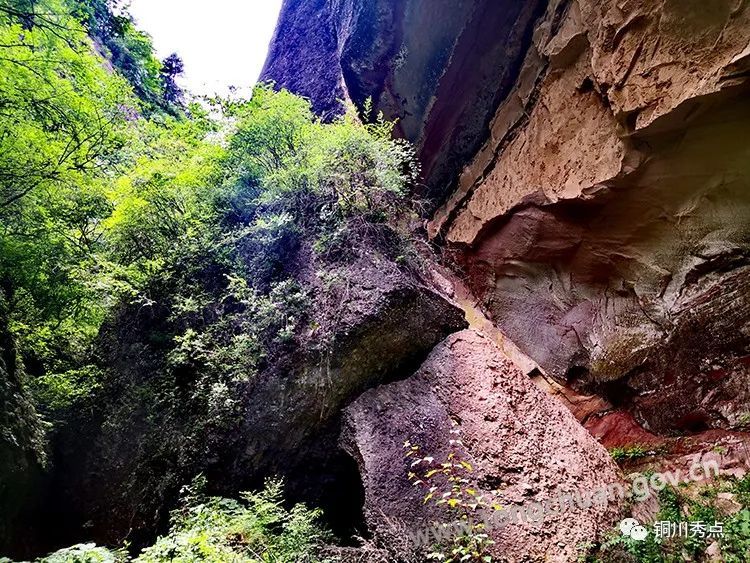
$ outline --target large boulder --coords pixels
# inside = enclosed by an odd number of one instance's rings
[[[415,457],[405,457],[404,442],[420,445],[422,456],[432,457],[436,465],[447,459],[451,440],[460,436],[463,444],[460,456],[471,464],[474,471],[466,476],[480,492],[505,506],[499,514],[509,515],[507,520],[490,528],[490,535],[497,542],[492,551],[503,560],[518,560],[575,561],[583,545],[594,540],[610,529],[621,511],[620,474],[608,454],[580,425],[568,409],[536,387],[491,341],[469,329],[450,336],[436,347],[414,376],[367,391],[347,408],[342,442],[358,463],[365,490],[365,515],[372,531],[386,543],[405,530],[418,539],[420,532],[431,531],[433,521],[451,524],[451,514],[438,511],[433,502],[424,503],[425,491],[407,478]],[[608,500],[597,499],[588,507],[586,497],[605,491]],[[541,514],[539,503],[547,503]]]
[[[213,492],[230,496],[262,485],[266,476],[286,477],[287,496],[325,509],[332,527],[343,534],[364,532],[356,528],[362,514],[355,468],[337,443],[341,410],[364,391],[418,365],[439,341],[466,325],[462,311],[419,281],[409,269],[396,265],[391,257],[364,241],[351,251],[351,259],[329,263],[307,248],[289,262],[297,263],[295,275],[311,297],[309,321],[301,328],[297,344],[274,350],[263,370],[244,380],[226,383],[219,379],[207,386],[198,383],[200,374],[168,366],[167,358],[175,343],[171,339],[174,310],[169,291],[152,290],[153,302],[128,304],[102,332],[98,348],[108,372],[95,421],[85,421],[68,432],[87,435],[66,437],[76,448],[66,448],[64,435],[58,444],[67,477],[54,490],[54,504],[70,507],[69,522],[88,523],[88,536],[114,545],[126,538],[136,545],[146,544],[166,521],[169,509],[175,506],[180,488],[201,472],[207,477]],[[221,275],[207,273],[210,280]]]

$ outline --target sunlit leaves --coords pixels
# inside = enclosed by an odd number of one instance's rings
[[[239,563],[252,563],[264,561],[272,561],[280,563],[315,562],[319,560],[316,554],[317,548],[329,536],[319,523],[321,513],[299,504],[288,510],[283,506],[281,481],[268,481],[263,491],[243,493],[241,501],[215,497],[201,500],[200,504],[189,504],[173,513],[170,532],[144,551],[135,561],[141,563],[220,561],[231,561]]]
[[[126,82],[105,68],[80,24],[67,13],[65,4],[57,0],[34,3],[33,17],[19,17],[20,3],[3,0],[0,4],[0,174],[0,277],[11,311],[25,310],[27,319],[38,323],[48,319],[58,322],[80,309],[86,290],[85,276],[86,261],[101,236],[99,225],[111,210],[104,191],[105,170],[115,166],[126,137],[125,130],[132,103]]]

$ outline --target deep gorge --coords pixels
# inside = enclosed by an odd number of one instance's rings
[[[748,491],[750,408],[750,8],[744,0],[622,0],[436,1],[284,0],[261,80],[252,99],[227,110],[234,128],[221,147],[201,143],[222,130],[196,107],[141,100],[133,112],[159,126],[177,116],[155,149],[156,132],[128,141],[160,166],[130,172],[126,183],[154,215],[140,215],[116,201],[86,224],[102,224],[106,251],[90,246],[116,268],[101,323],[91,329],[84,361],[64,350],[66,373],[97,373],[89,395],[52,410],[34,385],[52,373],[13,297],[51,279],[26,281],[7,272],[22,271],[12,232],[0,250],[9,256],[0,269],[0,372],[3,442],[0,452],[0,554],[31,559],[74,543],[91,541],[135,555],[168,533],[192,509],[182,501],[196,475],[205,479],[205,495],[230,499],[263,488],[266,478],[284,477],[284,508],[300,502],[323,511],[318,520],[333,532],[283,561],[420,562],[436,550],[448,561],[745,561],[750,547]],[[501,504],[505,510],[546,503],[560,495],[625,486],[629,474],[684,470],[695,460],[714,460],[721,470],[715,482],[686,483],[641,503],[620,498],[494,529],[472,526],[466,535],[428,550],[411,542],[412,533]],[[616,526],[624,519],[710,518],[725,521],[730,538],[692,542],[625,541]],[[249,535],[229,527],[227,544],[248,561],[271,561],[243,549]],[[27,210],[0,207],[0,217],[8,226]],[[225,554],[176,560],[236,560]],[[41,420],[54,419],[54,431],[44,430]]]

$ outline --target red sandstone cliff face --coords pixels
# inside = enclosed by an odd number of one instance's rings
[[[748,74],[750,70],[750,7],[738,0],[624,2],[576,0],[507,3],[461,2],[439,7],[416,2],[386,3],[333,2],[290,3],[285,7],[265,76],[311,96],[323,110],[331,111],[330,99],[317,93],[324,83],[359,102],[372,95],[377,109],[401,118],[401,134],[417,143],[433,196],[449,195],[430,223],[431,235],[445,245],[493,322],[552,377],[625,406],[652,432],[678,432],[739,425],[748,411],[750,289],[747,271],[750,233],[750,146],[745,137],[750,121]],[[314,37],[328,37],[325,57],[313,43],[300,48],[297,39],[310,22],[322,22]],[[302,3],[309,18],[299,18]]]
[[[593,434],[620,446],[631,440],[652,443],[713,428],[743,430],[750,420],[750,31],[750,5],[742,0],[563,0],[512,2],[473,0],[447,2],[329,0],[316,3],[287,0],[264,76],[312,98],[322,113],[336,112],[335,98],[347,97],[358,103],[372,96],[375,108],[400,119],[400,134],[416,143],[435,211],[430,217],[429,234],[444,250],[456,273],[495,327],[538,367],[533,379],[568,405]],[[393,393],[392,386],[366,394],[349,412],[368,496],[379,488],[362,451],[376,442],[390,452],[387,439],[371,429],[405,408],[398,400],[377,402]],[[449,411],[453,392],[437,385],[429,395]],[[423,384],[424,374],[407,379],[404,397]],[[388,405],[373,419],[366,401]],[[504,465],[503,457],[483,452],[493,463]],[[316,35],[312,43],[300,45],[304,33]],[[388,506],[389,491],[372,506]],[[325,53],[315,46],[325,37]],[[485,402],[464,407],[472,412]]]
[[[750,9],[742,2],[715,0],[700,5],[688,2],[589,2],[582,0],[551,8],[541,21],[515,90],[497,110],[486,145],[464,169],[453,195],[432,221],[433,236],[442,236],[466,270],[469,282],[497,325],[551,375],[579,386],[596,389],[616,403],[624,403],[649,430],[667,432],[736,425],[748,409],[748,343],[750,335],[750,281],[747,268],[750,227],[750,145],[745,138],[750,119],[746,80],[750,69]]]

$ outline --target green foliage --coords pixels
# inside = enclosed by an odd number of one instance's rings
[[[303,247],[334,232],[346,231],[348,221],[396,213],[396,206],[413,177],[410,148],[389,139],[391,124],[361,125],[351,113],[333,124],[323,124],[313,116],[308,102],[285,91],[275,92],[265,85],[254,90],[252,99],[245,102],[220,102],[231,123],[226,150],[199,144],[196,151],[176,142],[177,152],[192,155],[186,158],[168,151],[163,163],[138,168],[139,172],[155,167],[159,173],[155,196],[179,198],[180,206],[172,201],[168,208],[189,210],[174,222],[182,228],[159,234],[170,222],[158,204],[153,207],[155,233],[147,244],[122,244],[131,250],[124,255],[152,261],[154,256],[163,256],[177,267],[167,267],[161,274],[164,287],[169,287],[170,322],[175,328],[174,347],[167,357],[172,368],[198,374],[199,386],[228,385],[249,379],[264,367],[266,359],[289,350],[307,319],[310,297],[296,278],[298,254]],[[152,222],[145,217],[145,196],[125,198],[139,209],[129,211],[132,221],[112,213],[112,230],[118,240],[134,240],[134,236],[146,237]],[[344,192],[342,170],[351,177],[352,200]],[[134,235],[121,237],[116,222]],[[185,174],[179,164],[187,158]],[[133,252],[138,248],[150,248],[150,252]],[[201,192],[201,184],[215,187]],[[137,185],[127,177],[128,186]],[[169,256],[169,245],[176,250]]]
[[[418,172],[411,147],[405,143],[391,139],[392,125],[381,117],[373,124],[360,124],[353,107],[333,123],[325,124],[313,117],[309,102],[284,91],[274,92],[269,86],[258,86],[249,102],[226,106],[227,114],[237,121],[237,129],[230,142],[227,167],[231,170],[235,197],[244,193],[253,196],[252,204],[286,210],[306,226],[311,222],[323,224],[330,230],[330,224],[355,215],[365,215],[372,221],[395,215],[408,186],[416,180]]]
[[[649,450],[643,446],[637,445],[625,447],[616,447],[609,450],[609,452],[614,461],[618,463],[640,459],[649,455]]]
[[[750,558],[750,506],[745,502],[742,510],[730,518],[725,520],[724,525],[725,536],[721,543],[721,549],[725,563],[742,563],[746,561]]]
[[[172,249],[183,239],[192,236],[205,224],[211,187],[209,176],[217,168],[219,145],[205,140],[216,127],[201,108],[192,106],[190,120],[155,114],[149,119],[140,118],[136,109],[143,98],[133,96],[127,81],[108,68],[80,21],[84,22],[96,39],[128,42],[130,55],[121,54],[121,61],[132,59],[130,80],[155,73],[136,70],[138,64],[155,65],[148,38],[133,28],[128,16],[114,16],[107,1],[0,0],[0,289],[10,327],[28,373],[42,411],[51,416],[99,388],[97,382],[79,371],[90,362],[91,344],[104,318],[119,301],[137,297],[139,290],[161,269]]]
[[[612,532],[608,540],[603,543],[596,561],[612,561],[616,560],[633,561],[640,563],[675,563],[682,560],[679,547],[671,543],[656,538],[652,529],[645,540],[640,541],[621,534],[619,530]],[[671,488],[666,488],[659,493],[659,502],[660,510],[654,519],[678,522],[683,519],[681,512],[681,499],[678,492]]]
[[[205,499],[193,497],[180,509],[173,512],[170,533],[158,539],[154,546],[145,549],[135,561],[141,563],[237,562],[312,563],[319,561],[316,552],[329,535],[319,524],[320,512],[298,504],[288,510],[283,506],[282,481],[270,480],[262,491],[243,493],[239,501],[215,497]]]
[[[733,492],[737,494],[739,502],[745,506],[750,506],[750,472],[737,481],[733,488]]]
[[[457,533],[449,540],[435,546],[426,559],[449,563],[470,562],[490,563],[493,559],[489,551],[494,542],[486,532],[487,512],[502,509],[493,499],[481,493],[470,479],[474,467],[460,455],[463,447],[459,434],[458,425],[454,422],[449,443],[449,450],[444,461],[437,461],[431,456],[423,456],[419,445],[415,445],[408,441],[404,445],[406,458],[411,461],[410,469],[408,476],[413,485],[427,490],[423,502],[446,507],[454,520],[451,524],[444,525],[458,528]]]
[[[77,370],[91,362],[83,345],[77,361],[59,362],[55,352],[34,388],[46,411],[61,419],[51,404],[75,411],[92,392],[94,409],[105,418],[102,441],[116,443],[132,452],[122,489],[150,491],[139,507],[145,513],[156,514],[183,478],[225,458],[242,428],[250,384],[262,373],[293,374],[302,352],[298,346],[307,338],[315,299],[305,268],[327,267],[318,261],[337,259],[330,253],[324,257],[311,251],[315,241],[334,228],[346,232],[349,224],[368,225],[367,212],[338,211],[338,198],[306,181],[276,190],[276,178],[297,176],[302,166],[293,153],[312,150],[316,136],[297,137],[293,131],[345,126],[320,124],[309,111],[308,103],[287,93],[259,88],[251,101],[223,105],[231,118],[217,124],[196,110],[188,122],[162,117],[132,123],[132,138],[106,192],[111,212],[101,223],[101,238],[95,254],[102,267],[98,272],[94,304],[110,312],[114,317],[101,339],[135,360],[132,369],[104,367],[100,380],[82,378]],[[391,142],[383,138],[372,144],[370,128],[352,120],[345,127],[354,128],[372,150],[387,150]],[[264,164],[267,150],[277,155],[280,164]],[[138,436],[121,440],[137,427]],[[263,151],[257,151],[256,143],[265,143]]]
[[[269,351],[290,341],[305,314],[307,295],[297,283],[291,280],[273,283],[268,294],[262,294],[248,285],[246,279],[228,273],[226,287],[216,303],[206,295],[202,304],[200,295],[178,293],[175,297],[172,321],[179,326],[185,326],[184,331],[175,336],[175,346],[169,354],[168,361],[173,368],[189,368],[214,382],[221,381],[225,383],[245,381],[257,373],[260,362],[264,360]]]
[[[153,515],[195,465],[220,457],[219,444],[228,442],[241,419],[248,383],[267,369],[289,370],[312,319],[311,273],[341,259],[364,235],[399,241],[385,222],[402,216],[406,192],[418,174],[409,145],[390,139],[392,125],[380,118],[373,124],[361,124],[353,109],[331,125],[319,122],[304,99],[261,85],[246,102],[215,101],[213,107],[177,107],[179,93],[172,81],[182,63],[173,56],[163,66],[154,56],[150,39],[108,0],[0,0],[0,339],[0,352],[19,366],[0,375],[3,397],[2,440],[14,446],[13,464],[31,449],[42,464],[49,420],[57,428],[73,423],[127,438],[133,427],[140,432],[127,488],[155,492],[142,495]],[[131,370],[105,365],[108,337],[138,358]]]
[[[130,560],[125,550],[113,550],[98,546],[92,543],[86,544],[79,544],[59,550],[45,557],[37,559],[35,563],[124,563]],[[0,563],[14,563],[11,559],[0,557]]]
[[[151,38],[136,27],[131,16],[119,8],[117,0],[68,0],[74,15],[82,22],[112,65],[128,80],[138,98],[140,108],[148,115],[157,112],[165,112],[176,115],[180,112],[181,93],[174,83],[173,77],[182,71],[181,62],[174,54],[161,63],[155,56]]]
[[[109,183],[107,195],[112,211],[101,224],[106,232],[107,249],[116,263],[129,266],[145,275],[151,275],[163,265],[166,258],[178,241],[198,236],[210,211],[209,195],[218,161],[223,152],[218,143],[206,141],[207,136],[216,131],[216,126],[200,108],[194,106],[190,120],[162,117],[133,123],[131,141],[125,152],[127,167],[121,165],[122,172]]]
[[[59,412],[63,412],[77,405],[91,397],[100,387],[100,382],[102,378],[101,371],[97,366],[87,365],[80,368],[68,370],[62,373],[48,373],[35,378],[29,383],[33,394],[40,406],[51,416]]]
[[[38,563],[123,563],[128,560],[125,550],[112,550],[97,546],[94,544],[79,544],[58,551],[46,557],[40,559]]]
[[[706,486],[689,496],[669,486],[659,493],[659,513],[655,516],[656,521],[723,523],[723,537],[717,540],[721,551],[722,560],[728,563],[738,563],[747,561],[750,556],[750,508],[743,494],[750,481],[746,477],[742,479],[730,479]],[[707,547],[715,540],[698,536],[657,539],[652,529],[645,541],[637,541],[627,536],[620,535],[619,530],[613,532],[603,544],[596,555],[587,560],[608,562],[613,561],[633,561],[639,563],[678,563],[686,560],[699,561],[705,560]],[[743,507],[737,513],[725,514],[719,509],[716,503],[718,491],[732,492]]]
[[[133,560],[124,549],[109,549],[91,544],[81,544],[66,548],[39,559],[38,563],[143,563],[322,563],[318,553],[331,534],[320,524],[321,512],[298,503],[287,510],[284,505],[282,480],[269,480],[261,491],[242,493],[239,500],[217,497],[206,497],[202,492],[206,481],[201,476],[183,490],[183,502],[179,509],[172,512],[170,529],[167,534],[158,538],[154,545],[146,548]],[[12,563],[6,559],[0,559],[0,563]]]
[[[101,233],[100,223],[112,211],[106,196],[106,168],[116,166],[125,139],[130,99],[125,81],[104,69],[84,31],[59,0],[35,1],[32,16],[24,16],[19,2],[0,2],[0,162],[0,285],[7,307],[12,331],[20,339],[21,349],[27,355],[38,349],[38,356],[27,365],[44,363],[51,348],[76,348],[93,335],[104,314],[94,297],[97,263],[95,252]]]
[[[16,505],[28,492],[21,481],[33,474],[35,465],[46,463],[46,424],[40,419],[29,394],[28,379],[57,369],[61,373],[81,366],[79,354],[95,334],[104,312],[95,298],[92,271],[97,265],[90,252],[97,243],[99,223],[110,211],[105,192],[105,169],[114,168],[119,162],[119,151],[125,143],[128,118],[135,104],[125,80],[107,70],[86,33],[63,0],[0,0],[0,356],[0,396],[0,482],[4,519],[12,520]]]

